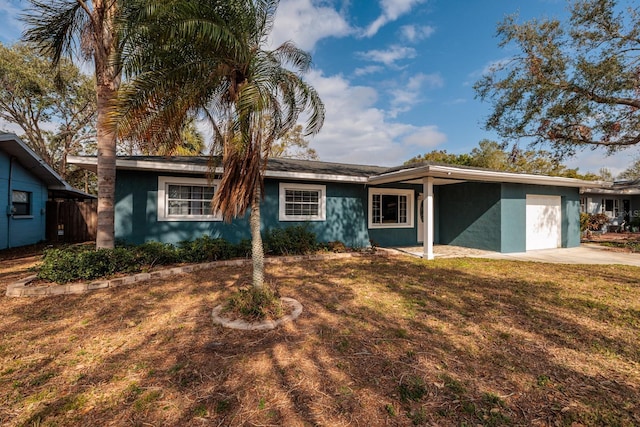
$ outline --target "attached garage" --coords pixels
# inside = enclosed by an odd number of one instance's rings
[[[526,194],[526,251],[532,250],[557,248],[562,246],[562,201],[560,196],[538,195]]]

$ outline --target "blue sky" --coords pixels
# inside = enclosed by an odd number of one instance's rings
[[[490,112],[491,106],[476,99],[472,86],[491,64],[509,57],[517,52],[498,48],[496,26],[506,15],[518,13],[522,21],[537,17],[567,17],[567,4],[564,0],[281,0],[272,35],[272,46],[289,39],[313,54],[314,68],[305,78],[319,91],[327,110],[325,125],[320,134],[312,138],[311,146],[317,150],[321,160],[384,165],[397,165],[415,155],[440,148],[452,153],[467,153],[483,138],[499,140],[498,136],[482,129],[483,120]],[[640,152],[637,147],[608,158],[603,152],[587,150],[566,163],[584,172],[606,167],[617,173],[625,169]],[[26,2],[15,0],[0,0],[0,41],[5,44],[17,41],[22,30],[17,15]]]

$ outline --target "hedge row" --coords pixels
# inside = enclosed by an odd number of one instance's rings
[[[135,273],[148,270],[154,266],[172,264],[205,262],[251,256],[251,241],[244,240],[237,244],[233,244],[223,239],[205,236],[195,240],[182,242],[176,246],[157,242],[150,242],[135,246],[117,247],[113,249],[96,249],[85,247],[71,247],[45,250],[43,261],[38,272],[38,278],[58,283],[66,283],[78,280],[91,280],[109,276],[119,273]],[[299,255],[313,253],[321,248],[316,239],[316,235],[303,226],[294,226],[284,229],[273,229],[266,232],[263,241],[265,253],[275,255]]]

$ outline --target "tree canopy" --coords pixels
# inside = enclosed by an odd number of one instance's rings
[[[569,168],[550,152],[543,150],[522,150],[515,146],[509,149],[507,145],[486,139],[479,142],[478,147],[473,148],[469,154],[454,154],[448,153],[444,150],[437,150],[417,156],[405,162],[407,164],[422,162],[430,162],[484,168],[498,171],[509,172],[537,174],[593,180],[608,178],[601,173],[597,174],[590,173],[580,174],[577,168],[573,169]]]
[[[640,87],[640,56],[640,7],[632,3],[625,7],[614,0],[574,0],[567,23],[556,19],[535,19],[519,24],[517,16],[510,16],[498,25],[497,32],[501,47],[515,48],[519,53],[496,65],[475,84],[476,96],[493,104],[493,111],[486,121],[486,127],[508,140],[525,137],[534,143],[550,144],[551,150],[561,155],[571,155],[581,147],[603,147],[611,152],[623,147],[633,146],[640,142],[640,99],[637,94]]]
[[[90,77],[83,75],[71,61],[62,60],[57,70],[51,69],[50,60],[28,45],[22,44],[7,46],[0,44],[0,118],[21,128],[23,133],[19,136],[46,162],[64,178],[68,178],[66,159],[67,154],[79,154],[95,151],[95,120],[96,106],[94,85]]]
[[[640,179],[640,158],[637,158],[633,163],[617,176],[617,179],[622,180],[633,180]]]
[[[269,156],[272,157],[291,158],[295,159],[318,160],[318,155],[315,149],[309,147],[309,141],[304,138],[302,125],[298,124],[291,129],[271,145]]]

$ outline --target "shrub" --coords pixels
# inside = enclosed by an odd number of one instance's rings
[[[265,234],[264,241],[265,252],[277,255],[304,255],[316,251],[318,247],[315,233],[309,231],[307,226],[298,225],[285,228],[276,228],[268,230]]]
[[[180,254],[174,245],[157,242],[146,242],[146,243],[132,248],[135,254],[136,260],[138,264],[149,266],[170,264],[180,262]]]
[[[609,218],[604,214],[600,213],[601,214],[586,214],[589,216],[585,220],[586,226],[586,230],[597,231],[601,229],[603,225],[607,224],[609,222]],[[581,229],[582,227],[582,216],[581,218]]]
[[[45,251],[43,262],[38,273],[38,278],[60,283],[65,283],[80,279],[90,280],[112,275],[118,272],[127,272],[134,271],[138,268],[134,254],[126,248],[104,249],[68,249],[51,249]]]
[[[60,283],[66,283],[75,280],[75,269],[76,251],[69,249],[46,249],[44,252],[43,261],[40,267],[37,277],[42,279]]]
[[[236,257],[249,257],[251,253],[251,240],[243,240],[235,246],[224,239],[204,236],[192,241],[181,242],[178,247],[158,242],[148,242],[138,246],[117,247],[113,249],[96,249],[85,246],[74,246],[61,249],[45,249],[43,260],[38,273],[38,278],[58,283],[66,283],[77,280],[89,280],[111,276],[117,273],[134,273],[153,266],[183,262],[194,263],[228,259]],[[318,249],[315,234],[309,231],[303,226],[294,226],[286,229],[272,229],[265,234],[265,251],[280,255],[287,254],[306,254]]]
[[[191,241],[184,241],[179,244],[180,250],[179,249],[180,259],[186,262],[202,262],[229,259],[236,256],[236,248],[232,244],[221,238],[212,238],[209,236],[204,236]]]
[[[243,239],[235,246],[236,252],[236,256],[239,257],[243,258],[247,258],[251,257],[252,245],[252,243],[250,239]]]

